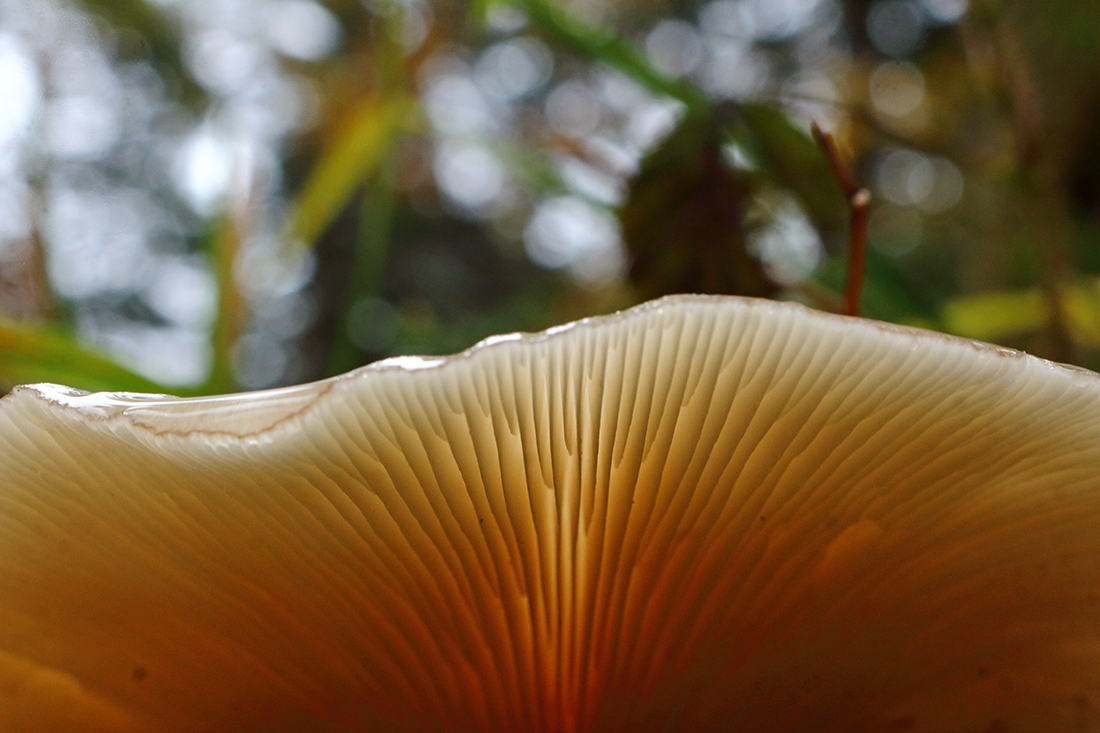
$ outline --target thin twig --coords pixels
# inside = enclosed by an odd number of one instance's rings
[[[849,210],[849,236],[848,263],[845,290],[845,314],[858,317],[860,311],[860,303],[865,267],[868,221],[871,193],[857,184],[847,165],[843,161],[833,138],[814,122],[812,129],[814,139],[822,149],[833,171],[848,204]]]
[[[835,142],[832,136],[821,129],[815,121],[811,128],[815,140],[822,149],[846,198],[850,202],[858,191],[858,187],[846,165],[842,160]]]
[[[849,243],[849,259],[845,291],[846,315],[860,316],[860,304],[866,261],[866,250],[871,194],[866,188],[860,188],[849,198],[850,216]]]

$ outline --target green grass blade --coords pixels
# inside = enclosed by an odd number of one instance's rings
[[[218,290],[218,311],[212,335],[212,361],[209,376],[200,391],[207,394],[220,394],[235,391],[238,386],[232,371],[231,352],[240,331],[244,315],[244,303],[234,276],[234,267],[239,246],[240,233],[232,214],[227,212],[214,222],[209,234],[209,249]]]
[[[106,357],[78,343],[73,336],[57,328],[33,326],[0,318],[0,385],[6,390],[18,384],[40,382],[54,382],[89,391],[127,391],[165,393],[168,388],[122,367]]]
[[[555,4],[546,0],[512,0],[513,4],[525,13],[536,28],[552,41],[591,59],[602,62],[634,79],[655,94],[679,99],[690,107],[699,107],[706,104],[705,96],[690,83],[668,77],[652,67],[641,52],[622,38],[584,23],[570,15]]]
[[[313,169],[292,207],[286,234],[286,242],[313,246],[339,213],[362,182],[374,174],[402,128],[413,103],[405,97],[387,98],[370,97],[359,103],[331,139]]]
[[[340,324],[331,348],[326,369],[328,375],[340,374],[360,365],[361,351],[351,340],[349,319],[355,304],[364,298],[381,296],[392,228],[393,217],[397,202],[397,156],[391,152],[382,163],[379,170],[364,191],[360,208],[360,227],[348,298],[340,319]]]

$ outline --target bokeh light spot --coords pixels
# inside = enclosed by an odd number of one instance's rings
[[[699,66],[703,59],[703,44],[699,31],[692,25],[684,20],[662,20],[647,36],[645,42],[646,53],[652,64],[660,71],[670,76],[681,77],[689,75]]]
[[[907,62],[887,62],[877,66],[869,77],[869,93],[872,104],[877,112],[890,117],[903,117],[915,111],[922,105],[925,95],[925,82],[922,72],[914,65]]]
[[[339,43],[341,32],[340,25],[330,11],[318,3],[311,0],[274,0],[265,6],[267,40],[276,51],[290,57],[307,61],[318,61],[331,54]]]
[[[899,59],[910,56],[922,45],[924,37],[924,16],[921,8],[909,0],[879,0],[871,8],[867,17],[867,28],[870,41],[880,53]]]
[[[15,140],[27,132],[37,113],[41,102],[41,85],[38,73],[29,50],[24,43],[17,38],[7,34],[0,34],[0,144]]]

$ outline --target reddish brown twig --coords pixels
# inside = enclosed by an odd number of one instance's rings
[[[847,276],[845,287],[845,311],[847,315],[858,316],[860,311],[860,302],[865,266],[868,220],[871,195],[867,189],[858,186],[848,168],[842,160],[833,137],[814,123],[811,128],[815,140],[822,149],[845,196],[849,209],[849,242]]]

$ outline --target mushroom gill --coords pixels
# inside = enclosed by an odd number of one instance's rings
[[[447,360],[396,359],[319,383],[262,393],[197,399],[79,393],[49,384],[19,388],[0,403],[0,731],[787,731],[1044,732],[1095,730],[1100,719],[1100,377],[995,347],[766,301],[684,295],[532,336],[495,339]]]

